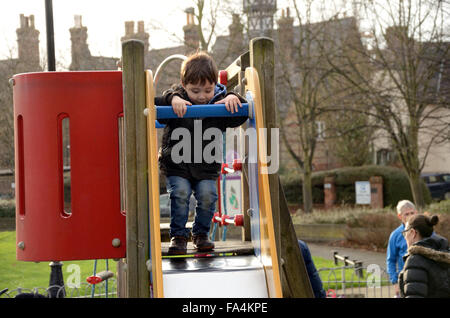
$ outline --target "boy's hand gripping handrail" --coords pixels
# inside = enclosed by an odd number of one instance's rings
[[[224,104],[217,104],[197,105],[187,106],[187,110],[185,114],[182,118],[194,118],[217,117],[236,117],[240,116],[249,117],[249,103],[242,103],[242,107],[238,107],[238,111],[233,113],[229,112],[226,108]],[[179,118],[173,111],[172,107],[168,106],[156,106],[157,119]]]
[[[251,101],[248,103],[242,103],[242,107],[238,107],[238,111],[233,113],[230,112],[226,109],[225,104],[217,104],[195,105],[187,106],[187,110],[185,115],[181,118],[195,118],[218,117],[239,117],[241,116],[246,117],[253,118],[253,105]],[[157,119],[172,119],[179,118],[173,111],[172,107],[170,106],[156,106]],[[148,108],[144,108],[144,115],[147,116],[148,112]]]

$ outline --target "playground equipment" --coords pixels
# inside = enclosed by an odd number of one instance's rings
[[[274,225],[268,175],[263,172],[267,165],[265,140],[257,133],[257,142],[250,144],[248,163],[233,165],[233,169],[243,168],[248,184],[248,206],[243,209],[250,214],[251,246],[245,254],[229,251],[206,255],[187,255],[182,263],[163,257],[160,231],[159,208],[159,186],[157,160],[156,119],[173,117],[169,107],[154,106],[155,91],[152,71],[143,72],[143,47],[140,41],[128,41],[123,44],[123,71],[35,73],[14,75],[14,105],[16,158],[17,236],[17,259],[25,261],[126,258],[126,272],[118,271],[125,276],[126,297],[282,297],[279,259],[280,255]],[[257,131],[264,127],[260,82],[256,68],[246,67],[241,89],[249,102],[235,115],[251,114],[247,125]],[[70,127],[70,177],[71,211],[66,211],[64,205],[64,174],[62,121],[68,119]],[[195,105],[187,109],[186,117],[230,116],[223,105]],[[242,223],[242,217],[223,217],[223,224]],[[212,293],[210,287],[213,283],[223,286]],[[143,117],[144,105],[147,110]]]
[[[81,259],[119,258],[125,255],[126,232],[124,211],[121,211],[120,197],[120,187],[119,122],[123,116],[121,72],[45,72],[14,75],[14,99],[17,205],[16,229],[17,233],[17,259],[25,261],[57,261]],[[64,190],[63,143],[62,122],[66,117],[69,121],[70,133],[71,194],[72,213],[66,213],[64,206]]]

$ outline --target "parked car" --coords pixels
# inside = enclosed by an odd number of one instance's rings
[[[425,182],[431,194],[432,199],[438,201],[443,200],[450,199],[450,173],[425,173],[420,176]]]
[[[163,217],[170,217],[170,202],[169,195],[170,194],[166,193],[160,195],[160,216]],[[195,197],[191,195],[189,207],[189,212],[190,214],[195,212],[196,205],[197,203]]]

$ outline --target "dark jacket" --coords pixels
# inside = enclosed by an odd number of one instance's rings
[[[198,129],[201,125],[201,137],[208,128],[218,128],[223,132],[229,127],[237,127],[243,124],[247,119],[247,117],[209,117],[207,118],[181,118],[158,120],[161,124],[165,124],[162,140],[162,144],[159,153],[159,160],[160,170],[167,176],[179,176],[190,180],[217,179],[221,166],[221,160],[210,163],[204,161],[203,155],[200,156],[202,160],[195,162],[194,144],[200,140],[195,141],[194,126]],[[171,153],[174,146],[182,140],[171,139],[172,133],[177,128],[185,128],[190,132],[191,140],[191,158],[190,162],[175,163],[172,159]],[[172,98],[176,95],[190,102],[187,93],[181,85],[177,85],[164,92],[162,97],[155,97],[155,104],[159,106],[166,106],[171,107]],[[212,104],[233,93],[227,93],[225,86],[217,84],[215,88],[215,92],[214,97],[207,104]],[[203,140],[200,136],[202,155],[206,146],[212,142],[212,140]],[[242,103],[247,102],[243,98],[236,94]],[[215,155],[214,150],[211,154]],[[220,143],[222,146],[222,139]]]
[[[321,279],[313,261],[311,256],[310,251],[306,243],[301,240],[298,240],[299,247],[300,247],[303,258],[309,278],[315,297],[316,298],[326,298],[326,293],[323,287]]]
[[[432,236],[417,242],[408,248],[408,252],[404,257],[405,261],[405,265],[399,276],[399,287],[401,297],[412,298],[450,298],[450,252],[447,239],[438,235],[434,234]]]

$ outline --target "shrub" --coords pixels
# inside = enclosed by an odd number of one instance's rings
[[[316,172],[312,174],[313,198],[313,203],[324,203],[323,185],[325,176],[334,176],[337,194],[337,203],[342,204],[355,204],[355,181],[368,181],[371,176],[381,176],[383,179],[383,189],[384,205],[387,206],[395,207],[398,201],[405,199],[413,200],[408,179],[405,173],[399,168],[383,166],[375,166],[352,167],[348,167],[324,171]],[[302,181],[300,176],[292,174],[288,176],[282,176],[281,180],[288,202],[292,204],[302,204]],[[423,181],[421,182],[426,204],[431,203],[431,196],[428,189]]]
[[[301,177],[297,174],[290,174],[288,175],[280,176],[280,180],[288,203],[293,204],[302,204],[303,200],[302,187],[302,182]],[[315,176],[313,173],[312,181],[312,185],[313,203],[319,203],[319,204],[324,202],[323,183],[323,178]]]
[[[437,203],[432,203],[426,210],[431,214],[446,214],[450,215],[450,200],[444,200]]]
[[[4,199],[0,199],[0,217],[15,217],[15,200],[13,199],[8,199],[10,200]]]
[[[388,243],[389,237],[392,231],[400,225],[400,221],[394,213],[370,213],[358,215],[356,218],[349,218],[346,223],[347,227],[345,234],[345,238],[348,242],[377,249],[385,249]]]
[[[450,200],[444,200],[437,203],[433,203],[428,206],[425,213],[431,215],[437,214],[439,217],[439,223],[436,225],[435,230],[436,233],[450,240]]]
[[[435,227],[435,233],[436,233],[448,239],[450,239],[450,214],[439,214],[439,222]]]
[[[300,210],[295,214],[291,216],[294,224],[341,224],[345,225],[348,220],[353,220],[357,219],[360,215],[374,213],[381,213],[385,211],[382,209],[373,209],[366,207],[356,208],[341,206],[342,207],[337,207],[330,210],[314,210],[313,213],[305,213]]]

